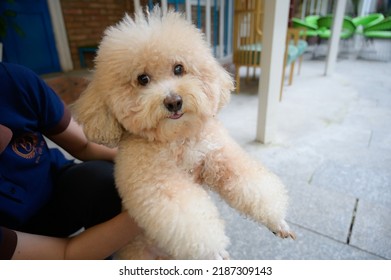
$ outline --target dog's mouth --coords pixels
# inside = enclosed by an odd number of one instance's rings
[[[163,99],[163,103],[165,107],[170,113],[171,114],[167,117],[175,120],[181,118],[184,113],[183,112],[183,100],[181,96],[175,93],[171,93]]]
[[[182,117],[184,113],[180,112],[174,112],[168,116],[168,118],[176,120],[174,119],[178,119]]]

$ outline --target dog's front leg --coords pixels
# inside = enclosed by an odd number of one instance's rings
[[[116,161],[116,181],[124,206],[144,231],[146,236],[160,248],[174,258],[179,259],[210,259],[219,258],[220,254],[225,251],[228,244],[228,239],[224,232],[224,226],[216,208],[206,191],[192,180],[187,173],[178,168],[173,160],[162,154],[162,148],[153,146],[155,145],[148,142],[148,147],[137,143],[126,148],[121,148]]]
[[[278,177],[269,171],[259,163],[255,161],[225,133],[219,135],[219,140],[224,139],[224,144],[220,149],[210,152],[206,158],[201,175],[203,182],[215,189],[231,206],[247,216],[263,224],[279,237],[286,238],[290,237],[294,239],[295,235],[290,229],[285,220],[285,216],[288,200],[286,189]]]

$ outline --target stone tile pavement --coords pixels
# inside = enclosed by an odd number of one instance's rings
[[[333,75],[324,77],[325,61],[307,59],[303,63],[300,75],[295,75],[293,85],[284,87],[284,96],[277,113],[276,139],[270,144],[266,145],[255,142],[257,110],[257,81],[241,82],[242,93],[232,96],[231,103],[220,113],[220,118],[234,138],[251,154],[280,176],[287,186],[290,194],[290,206],[287,216],[287,221],[297,233],[297,240],[280,240],[267,230],[242,217],[223,203],[219,201],[219,207],[223,217],[227,222],[227,231],[231,239],[230,255],[235,259],[328,259],[391,259],[391,78],[391,62],[344,59],[338,61]]]

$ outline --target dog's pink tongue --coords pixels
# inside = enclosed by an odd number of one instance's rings
[[[184,114],[173,113],[175,114],[171,114],[170,117],[172,119],[178,119]]]

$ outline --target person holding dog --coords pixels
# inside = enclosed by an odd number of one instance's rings
[[[88,141],[81,128],[73,119],[68,109],[52,89],[31,70],[14,64],[0,63],[0,259],[104,259],[111,255],[139,234],[141,230],[130,216],[125,212],[121,212],[121,201],[116,190],[113,175],[113,159],[117,151]],[[82,161],[78,163],[65,157],[58,149],[50,149],[47,144],[47,137],[74,157]],[[74,237],[68,237],[83,228],[86,229]]]

